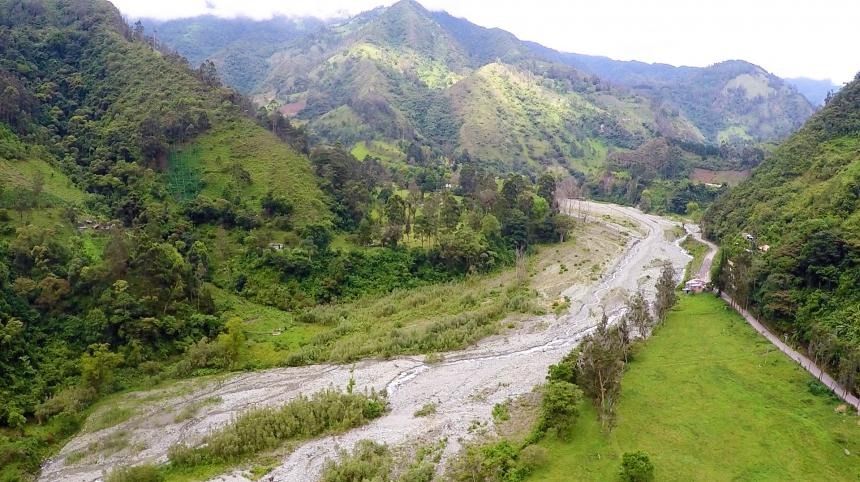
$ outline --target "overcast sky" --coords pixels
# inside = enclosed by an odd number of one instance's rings
[[[444,10],[483,26],[504,28],[525,40],[533,40],[558,50],[607,56],[618,59],[700,66],[728,59],[746,59],[784,77],[804,76],[821,79],[829,78],[840,84],[851,80],[860,68],[859,40],[860,0],[499,0],[418,0],[431,10]],[[270,18],[274,14],[326,17],[354,14],[381,5],[392,4],[394,0],[111,0],[128,18],[147,17],[164,19],[193,16],[208,13],[224,17],[244,16],[259,19]]]

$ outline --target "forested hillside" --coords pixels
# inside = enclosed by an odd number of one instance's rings
[[[157,51],[139,30],[130,28],[111,4],[96,0],[22,2],[2,0],[0,8],[0,290],[0,478],[17,481],[18,474],[35,470],[45,447],[76,429],[81,411],[94,400],[144,374],[158,372],[161,361],[182,352],[190,341],[218,335],[224,323],[207,286],[218,255],[206,231],[192,215],[191,198],[217,206],[227,226],[253,227],[269,223],[259,212],[266,199],[277,199],[298,213],[290,219],[290,229],[301,229],[311,223],[331,224],[331,214],[307,157],[281,141],[246,115],[248,103],[204,69],[191,70],[184,59]],[[24,427],[37,420],[49,425],[24,432]]]
[[[219,73],[226,84],[234,87],[241,92],[246,93],[250,92],[267,72],[269,57],[295,39],[321,29],[326,23],[321,20],[313,18],[296,18],[276,17],[270,20],[256,22],[248,20],[243,21],[224,19],[212,16],[194,18],[194,25],[189,25],[189,19],[165,21],[146,20],[143,24],[146,30],[153,33],[157,39],[183,55],[193,65],[199,65],[207,60],[211,60],[217,65]]]
[[[771,158],[754,171],[752,178],[715,203],[706,216],[706,233],[723,244],[723,256],[718,266],[721,286],[732,293],[741,303],[749,304],[766,320],[806,347],[814,358],[825,365],[856,393],[860,388],[860,247],[860,77],[845,87],[797,133],[780,146]]]
[[[600,77],[618,85],[626,86],[671,110],[679,112],[692,121],[709,141],[718,143],[742,140],[779,140],[794,132],[813,112],[811,101],[801,95],[793,84],[769,73],[759,66],[740,60],[725,61],[704,68],[692,67],[679,67],[663,64],[651,64],[635,61],[618,61],[604,57],[557,52],[533,44],[534,49],[548,57]]]

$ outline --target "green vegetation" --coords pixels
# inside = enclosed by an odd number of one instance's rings
[[[386,405],[384,397],[376,393],[366,394],[344,393],[334,390],[325,390],[308,397],[301,396],[278,408],[253,409],[242,414],[224,428],[206,435],[198,446],[175,445],[169,452],[169,469],[179,469],[211,464],[233,464],[250,456],[275,449],[288,441],[306,439],[328,433],[340,432],[363,424],[379,416],[384,412]]]
[[[168,463],[160,466],[148,465],[127,468],[123,467],[116,468],[109,474],[108,479],[123,482],[135,482],[139,480],[181,480],[203,478],[222,472],[238,464],[254,460],[263,460],[266,456],[286,445],[326,434],[339,433],[364,424],[384,413],[387,404],[384,395],[373,392],[363,394],[353,393],[348,386],[346,393],[331,388],[318,392],[309,397],[301,396],[279,407],[252,409],[241,414],[224,427],[208,434],[194,446],[178,444],[171,447],[168,454]]]
[[[369,440],[361,440],[356,445],[351,453],[342,450],[338,452],[337,460],[328,460],[323,470],[322,482],[351,482],[356,481],[391,482],[431,482],[435,478],[436,467],[439,462],[445,445],[444,441],[434,444],[418,446],[410,463],[398,463],[389,447]]]
[[[689,262],[686,268],[683,281],[685,282],[691,279],[697,275],[701,269],[705,257],[709,250],[709,247],[705,244],[688,235],[681,243],[681,246],[693,257]]]
[[[629,482],[649,482],[654,480],[654,468],[650,461],[649,457],[641,451],[625,453],[622,458],[621,468],[619,474],[622,481]]]
[[[856,417],[833,410],[838,404],[827,391],[817,395],[809,390],[814,379],[760,336],[720,300],[710,295],[683,297],[645,346],[636,351],[624,375],[615,428],[606,434],[590,406],[586,406],[568,440],[548,438],[539,444],[548,450],[547,464],[537,469],[530,480],[615,480],[626,452],[645,451],[654,467],[655,480],[733,480],[744,477],[759,480],[812,479],[851,480],[860,468],[860,435]]]
[[[357,443],[354,451],[350,454],[342,450],[338,453],[337,462],[329,460],[324,468],[321,480],[325,482],[339,482],[371,480],[376,481],[390,481],[389,475],[393,467],[393,458],[388,447],[369,440],[362,440]]]
[[[515,313],[543,313],[528,282],[527,256],[540,244],[564,242],[576,225],[559,211],[558,199],[586,194],[640,204],[651,211],[696,212],[724,189],[687,183],[690,167],[744,169],[761,161],[762,149],[748,142],[727,143],[719,148],[700,144],[697,131],[759,135],[733,124],[699,129],[683,115],[537,56],[511,36],[429,12],[408,1],[337,27],[275,19],[249,36],[262,42],[247,56],[231,21],[207,20],[219,33],[211,44],[196,46],[198,68],[147,35],[142,23],[127,25],[118,11],[104,0],[0,0],[0,480],[29,479],[65,439],[80,429],[95,431],[122,424],[134,414],[135,403],[106,406],[99,401],[115,393],[191,376],[280,365],[354,361],[365,357],[438,352],[463,347],[504,328],[500,322]],[[118,470],[114,480],[157,479],[172,470],[199,477],[288,443],[363,423],[383,408],[378,396],[326,392],[283,409],[253,412],[199,446],[174,448],[170,468]],[[566,430],[577,419],[576,398],[587,396],[609,415],[615,401],[599,400],[586,379],[549,382],[535,439]],[[852,240],[839,232],[803,247],[815,261],[804,274],[808,290],[835,290],[837,300],[818,298],[820,306],[853,300],[852,277],[836,280],[827,243],[837,238],[840,252],[851,252]],[[499,459],[519,478],[535,466],[539,449],[503,441],[472,450],[473,456]],[[630,341],[610,342],[605,324],[593,351],[582,351],[598,371],[609,368],[615,384]],[[560,255],[552,276],[562,279],[602,270],[603,245],[573,259]],[[779,93],[771,84],[739,71],[727,91],[732,104],[761,101],[750,93]],[[71,456],[70,463],[129,448],[128,433],[118,430]],[[570,306],[556,287],[547,287],[548,261],[533,279],[559,314]],[[242,90],[278,98],[259,107],[220,81],[216,66]],[[805,305],[804,318],[824,315],[822,326],[833,328],[846,312]],[[854,149],[850,127],[831,139],[834,149]],[[852,173],[846,184],[837,209],[852,209]],[[272,55],[301,61],[277,62],[279,72],[266,72]],[[174,419],[189,420],[202,405],[191,404]],[[674,303],[670,289],[657,306],[661,313]],[[183,37],[172,30],[175,41],[194,44],[197,34]],[[652,327],[642,316],[634,323],[642,334]],[[385,457],[384,450],[374,446],[367,454]],[[832,363],[838,351],[822,350]],[[834,161],[816,172],[839,168]],[[854,276],[854,264],[839,264]],[[340,147],[351,146],[361,161]]]
[[[716,284],[728,292],[743,306],[747,306],[761,319],[804,347],[814,360],[854,393],[860,392],[860,281],[860,166],[857,153],[860,148],[860,79],[846,86],[796,134],[779,147],[767,161],[754,171],[752,177],[718,201],[706,214],[704,222],[707,235],[721,243],[722,249],[715,266]]]
[[[414,417],[424,417],[429,416],[436,413],[436,405],[433,403],[427,403],[414,413]]]
[[[113,406],[106,409],[94,417],[90,418],[86,426],[86,430],[93,432],[114,426],[127,420],[134,415],[134,410],[128,407],[118,406]]]
[[[108,482],[162,482],[164,477],[156,466],[150,465],[141,465],[139,466],[116,469],[109,473],[105,480]]]

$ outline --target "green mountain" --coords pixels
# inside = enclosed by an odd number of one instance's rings
[[[314,141],[354,147],[357,154],[374,155],[385,160],[412,160],[409,147],[414,144],[427,150],[422,157],[466,157],[501,171],[538,171],[548,168],[594,173],[603,170],[608,153],[633,149],[658,136],[689,144],[718,145],[725,140],[737,144],[779,140],[795,130],[814,110],[807,100],[780,79],[749,63],[733,61],[702,69],[604,61],[584,62],[585,56],[562,53],[520,39],[500,29],[487,29],[443,12],[430,12],[415,1],[405,0],[310,32],[276,49],[268,58],[268,69],[254,80],[240,85],[260,105],[279,104],[283,112],[306,124]],[[221,35],[208,26],[212,19],[175,20],[170,28],[201,39]],[[273,51],[256,45],[248,50],[234,49],[229,55],[259,58]],[[198,58],[173,36],[155,34],[182,54]],[[224,22],[244,25],[254,22],[238,19]]]
[[[773,75],[756,65],[740,60],[725,61],[704,68],[690,67],[677,67],[665,64],[652,64],[635,61],[618,61],[605,57],[557,52],[535,44],[531,44],[535,51],[555,60],[593,74],[616,84],[626,86],[677,111],[693,121],[707,139],[712,142],[747,140],[779,140],[797,130],[813,111],[811,101],[799,93],[793,83]]]
[[[241,92],[249,92],[266,73],[268,66],[267,61],[274,53],[283,48],[290,42],[302,36],[319,30],[325,25],[324,21],[313,18],[297,18],[277,17],[259,22],[228,20],[208,15],[195,18],[192,24],[186,19],[166,21],[146,20],[141,24],[161,42],[180,52],[193,66],[197,66],[208,60],[213,61],[225,83],[234,87]]]
[[[720,279],[724,288],[732,292],[741,303],[749,303],[763,318],[783,331],[792,339],[804,344],[813,357],[827,366],[853,391],[860,389],[860,238],[860,81],[859,77],[844,88],[798,132],[785,141],[753,174],[751,178],[713,205],[706,217],[706,234],[723,243],[724,255]]]
[[[302,233],[331,226],[333,216],[308,157],[285,143],[247,114],[248,102],[205,70],[191,70],[183,58],[153,48],[153,42],[128,25],[110,3],[100,0],[0,1],[0,480],[29,480],[50,448],[78,428],[85,408],[102,394],[137,383],[148,365],[152,374],[195,342],[217,337],[226,322],[209,286],[234,283],[232,263],[243,267],[252,245],[248,233],[263,231],[303,241]],[[263,270],[247,266],[246,278]]]

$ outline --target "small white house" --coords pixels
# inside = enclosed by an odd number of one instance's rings
[[[697,293],[701,293],[706,289],[707,283],[703,280],[697,278],[693,278],[685,283],[683,290],[685,294]]]

